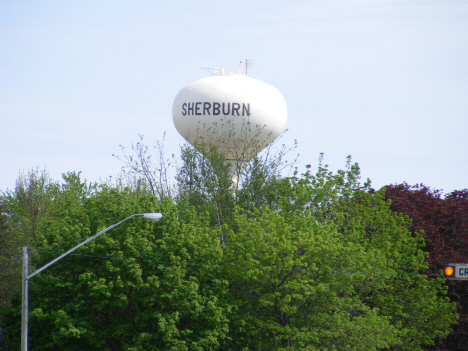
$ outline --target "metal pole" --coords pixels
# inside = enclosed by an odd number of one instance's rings
[[[21,343],[21,351],[28,351],[28,280],[29,262],[29,258],[28,247],[24,246],[23,248],[22,263],[22,308]]]

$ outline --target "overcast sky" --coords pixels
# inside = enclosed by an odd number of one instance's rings
[[[59,179],[62,172],[81,171],[84,179],[97,180],[117,175],[123,164],[111,155],[120,153],[120,143],[128,148],[142,135],[151,147],[166,132],[168,153],[177,153],[183,141],[172,123],[172,103],[179,90],[192,81],[210,75],[203,67],[236,65],[239,59],[255,59],[255,67],[249,70],[249,75],[275,86],[284,96],[288,106],[288,131],[283,141],[289,145],[297,138],[300,170],[307,163],[316,167],[320,151],[325,153],[325,161],[334,170],[344,167],[347,154],[360,164],[363,177],[370,178],[375,188],[405,181],[411,184],[422,183],[445,192],[468,188],[468,1],[326,1],[320,0],[254,1],[21,1],[3,0],[0,4],[0,190],[13,189],[19,172],[38,167],[47,169],[53,178]]]

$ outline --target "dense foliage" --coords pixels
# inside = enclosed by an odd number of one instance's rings
[[[187,221],[177,221],[177,208],[169,200],[157,204],[154,196],[134,196],[129,193],[103,187],[90,189],[75,175],[69,175],[59,195],[63,204],[53,220],[43,221],[36,229],[34,266],[40,267],[90,235],[135,213],[159,211],[164,213],[164,218],[156,224],[138,218],[128,221],[80,249],[77,255],[70,255],[30,281],[30,350],[162,350],[215,350],[227,332],[227,312],[230,306],[222,306],[220,297],[226,293],[226,279],[220,279],[216,267],[222,256],[218,235],[194,215]],[[19,305],[5,315],[4,341],[8,342],[7,349],[19,349]]]
[[[18,291],[19,282],[17,278],[19,276],[20,264],[14,259],[19,256],[17,249],[19,245],[15,241],[15,239],[7,225],[7,216],[2,213],[0,216],[0,283],[0,310],[10,306],[11,291]]]
[[[412,219],[412,225],[410,229],[413,233],[424,231],[424,237],[426,244],[424,250],[429,254],[427,258],[428,266],[426,273],[437,275],[447,263],[468,263],[468,190],[456,191],[448,194],[443,198],[440,191],[432,190],[428,187],[423,185],[411,186],[404,183],[386,187],[386,198],[391,199],[391,209],[396,212],[404,214]],[[447,281],[449,299],[457,304],[457,312],[460,316],[458,325],[454,326],[453,332],[445,339],[439,338],[432,350],[443,351],[447,350],[462,351],[467,349],[468,341],[468,281]]]
[[[176,196],[161,199],[156,182],[146,189],[141,178],[128,186],[86,183],[75,173],[66,174],[62,183],[45,182],[51,186],[41,189],[46,207],[35,203],[30,207],[36,216],[33,232],[27,204],[15,191],[3,194],[8,230],[19,236],[30,233],[22,243],[32,248],[32,271],[95,233],[135,213],[157,211],[165,215],[157,224],[135,217],[85,246],[30,280],[30,350],[318,350],[419,350],[448,334],[456,321],[455,306],[448,301],[444,281],[440,276],[429,279],[424,273],[428,269],[422,233],[410,230],[412,221],[403,215],[392,212],[383,192],[371,192],[368,182],[360,184],[360,168],[349,159],[345,169],[333,174],[321,161],[315,174],[308,167],[304,173],[282,178],[277,171],[278,163],[267,163],[258,158],[251,161],[239,183],[232,185],[228,166],[214,149],[205,159],[193,149],[185,148],[177,175]],[[19,348],[20,306],[17,294],[11,307],[2,311],[3,338],[0,349],[15,350]],[[33,185],[39,180],[30,178]]]
[[[421,273],[428,267],[421,249],[424,245],[421,233],[414,236],[409,232],[410,222],[405,216],[393,214],[382,192],[373,193],[363,192],[369,185],[359,186],[359,168],[349,162],[347,169],[334,175],[321,165],[316,175],[309,173],[285,179],[277,184],[276,195],[270,200],[276,211],[265,210],[239,211],[236,229],[229,232],[225,256],[230,265],[253,267],[247,271],[233,271],[230,276],[231,289],[243,311],[238,318],[245,320],[245,336],[252,332],[250,350],[306,349],[367,350],[388,348],[406,350],[418,350],[423,345],[430,345],[436,336],[445,336],[457,317],[452,314],[453,306],[447,302],[442,278],[430,280]]]
[[[21,290],[21,282],[19,278],[21,274],[21,247],[32,243],[36,237],[37,229],[43,221],[52,218],[54,212],[53,208],[59,206],[56,196],[59,186],[50,179],[45,171],[41,172],[35,170],[19,176],[14,190],[5,192],[0,200],[1,205],[0,224],[0,308],[7,308],[10,304],[10,300],[13,295]]]

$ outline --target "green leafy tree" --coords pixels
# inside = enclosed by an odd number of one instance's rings
[[[0,294],[0,310],[9,307],[11,298],[14,292],[18,290],[20,281],[18,278],[20,275],[20,265],[17,259],[17,248],[19,245],[8,226],[8,217],[2,213],[0,215]],[[0,207],[0,211],[3,212],[1,206]]]
[[[331,172],[320,157],[318,171],[313,175],[309,167],[304,174],[284,178],[255,157],[245,168],[239,188],[230,187],[229,165],[224,161],[217,149],[211,149],[203,155],[188,146],[183,153],[183,163],[179,173],[178,201],[194,206],[196,213],[209,217],[211,227],[220,228],[224,254],[224,275],[229,281],[229,293],[236,306],[232,309],[229,338],[221,345],[226,350],[269,350],[286,349],[361,350],[384,349],[419,350],[424,345],[430,345],[437,336],[446,336],[456,319],[453,313],[454,306],[448,302],[440,279],[428,280],[424,273],[426,266],[421,248],[424,244],[420,234],[411,235],[409,219],[393,214],[381,193],[371,193],[370,182],[360,183],[360,168],[348,158],[345,170]]]
[[[33,170],[26,173],[20,174],[14,190],[8,190],[0,194],[0,289],[0,309],[7,308],[13,295],[21,290],[21,247],[32,243],[44,220],[53,216],[54,210],[57,206],[57,197],[58,185],[51,180],[46,171]]]
[[[208,214],[210,221],[210,226],[216,228],[220,228],[225,224],[232,226],[233,220],[235,201],[235,192],[234,185],[230,176],[230,166],[216,148],[212,147],[203,155],[198,151],[191,147],[186,145],[181,150],[182,165],[179,169],[176,177],[178,188],[178,194],[177,201],[180,203],[185,203],[194,207],[199,214]]]
[[[270,203],[275,207],[271,212],[266,205],[263,211],[238,209],[235,230],[229,231],[226,240],[225,261],[229,267],[244,267],[239,270],[227,269],[225,274],[230,276],[231,293],[239,308],[236,322],[231,329],[239,341],[238,350],[247,345],[250,350],[373,350],[377,349],[420,350],[423,345],[431,345],[437,336],[446,337],[457,318],[453,313],[454,305],[448,302],[442,278],[429,280],[423,273],[427,268],[422,248],[424,244],[421,233],[412,234],[409,230],[411,222],[407,217],[393,213],[382,192],[367,192],[369,184],[359,185],[359,167],[349,159],[347,168],[334,174],[321,164],[315,176],[308,171],[303,175],[285,179],[277,184],[275,196]]]
[[[52,216],[57,205],[57,193],[59,189],[58,184],[51,179],[46,171],[33,170],[25,174],[20,174],[13,191],[8,190],[1,193],[1,201],[3,204],[4,212],[8,214],[8,224],[19,243],[26,244],[36,237],[37,232],[43,221]]]
[[[382,273],[385,260],[376,252],[367,252],[360,247],[343,241],[333,226],[320,225],[311,215],[285,217],[276,212],[265,211],[261,213],[238,215],[239,231],[229,236],[230,244],[226,254],[226,261],[232,266],[245,268],[227,272],[231,278],[232,292],[239,304],[240,314],[247,337],[245,342],[249,350],[317,350],[321,349],[340,350],[375,350],[398,344],[397,330],[390,322],[390,318],[379,313],[378,309],[362,303],[360,294],[368,293],[384,283],[383,277],[368,276],[361,273],[371,270]]]
[[[412,186],[405,183],[386,186],[386,197],[391,200],[391,210],[409,216],[412,220],[411,232],[417,232],[424,231],[424,238],[426,245],[424,249],[428,254],[426,259],[428,266],[427,274],[436,275],[449,263],[468,262],[468,189],[454,191],[442,197],[442,191],[432,189],[422,184]],[[436,351],[443,350],[459,351],[466,350],[468,343],[468,281],[452,280],[447,280],[448,296],[452,302],[456,303],[459,320],[452,333],[446,338],[437,340],[435,345],[427,349]]]
[[[372,192],[369,181],[361,185],[359,166],[348,159],[345,169],[332,173],[321,159],[315,175],[307,168],[304,174],[285,177],[280,174],[281,158],[269,164],[262,157],[254,158],[232,182],[232,170],[217,148],[204,149],[202,154],[188,147],[182,150],[182,164],[178,169],[176,195],[165,199],[157,189],[167,189],[165,181],[125,186],[88,185],[75,173],[66,174],[63,184],[55,186],[52,210],[41,216],[29,243],[34,247],[33,266],[39,267],[96,232],[135,213],[158,211],[165,215],[159,223],[152,223],[136,219],[127,222],[92,242],[31,280],[31,344],[34,350],[314,350],[420,350],[423,345],[431,345],[435,337],[444,337],[455,322],[454,306],[448,302],[442,279],[435,277],[429,281],[424,273],[427,269],[421,233],[411,232],[408,218],[392,212],[382,192]],[[19,344],[19,300],[15,300],[12,308],[3,313],[3,346],[8,349],[17,349]],[[167,179],[163,166],[156,169],[161,173],[151,179],[149,167],[143,168],[143,181]]]
[[[135,213],[158,211],[165,215],[159,223],[132,219],[79,249],[76,255],[68,256],[30,280],[30,350],[215,350],[228,331],[226,314],[230,307],[222,297],[226,292],[226,282],[218,276],[218,264],[222,257],[218,233],[208,228],[207,220],[186,209],[184,221],[177,220],[179,208],[168,200],[158,203],[153,195],[135,197],[132,193],[104,187],[87,192],[88,187],[72,173],[61,188],[61,200],[64,205],[53,219],[47,220],[36,233],[36,252],[33,256],[33,263],[37,268],[98,231]],[[6,313],[3,334],[8,342],[7,349],[19,349],[20,307],[18,303]]]
[[[237,138],[232,128],[231,120],[226,122],[230,126],[226,134],[218,135],[213,127],[208,127],[213,134],[213,138],[224,140],[220,147],[213,146],[206,140],[200,139],[196,149],[187,144],[181,146],[181,164],[177,165],[174,158],[170,160],[165,157],[164,148],[164,140],[156,143],[154,155],[150,153],[150,148],[144,144],[142,135],[137,143],[131,146],[132,153],[128,155],[122,145],[122,156],[115,156],[124,162],[123,173],[118,176],[115,183],[121,189],[129,186],[135,194],[152,193],[160,199],[168,196],[178,203],[184,203],[194,206],[198,213],[208,213],[211,227],[221,228],[225,224],[233,226],[234,205],[239,204],[244,208],[261,208],[274,192],[274,184],[292,169],[297,160],[297,156],[289,163],[287,157],[297,148],[297,143],[290,147],[285,145],[277,146],[281,137],[271,144],[259,156],[254,156],[259,148],[256,138],[261,130],[248,124],[243,125],[244,138]],[[226,160],[224,153],[228,148],[235,156],[235,160]],[[169,181],[171,172],[175,174],[175,184]]]

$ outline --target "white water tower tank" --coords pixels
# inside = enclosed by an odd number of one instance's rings
[[[284,130],[287,119],[287,108],[285,100],[279,91],[273,86],[256,79],[236,74],[225,74],[222,69],[219,75],[200,79],[186,85],[177,95],[173,104],[173,121],[177,130],[190,144],[199,149],[203,145],[216,145],[227,161],[241,163],[241,167],[278,137]]]

